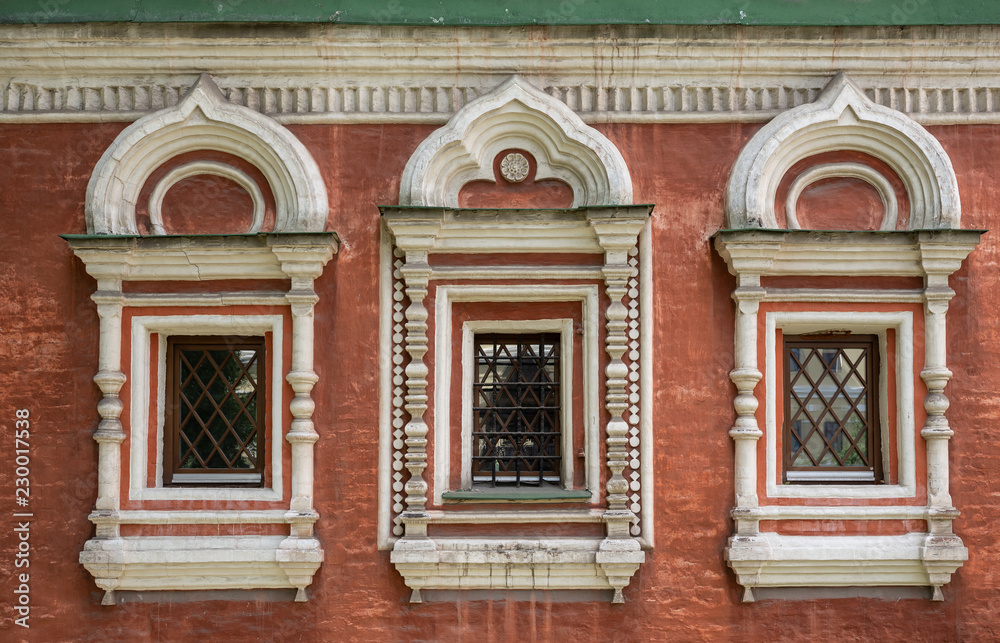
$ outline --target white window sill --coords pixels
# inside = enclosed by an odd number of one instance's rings
[[[634,540],[624,541],[635,545],[633,550],[608,551],[603,548],[601,539],[574,538],[512,539],[436,538],[421,542],[399,540],[391,554],[391,561],[414,593],[411,602],[420,602],[420,589],[470,590],[474,589],[511,590],[613,590],[609,577],[631,577],[645,560],[645,554]]]
[[[753,587],[924,586],[941,587],[968,557],[968,551],[956,537],[954,542],[937,542],[934,536],[924,533],[911,533],[895,536],[792,536],[773,533],[761,533],[754,536],[732,536],[724,553],[727,562],[737,575],[740,584],[745,587],[744,602],[753,601]]]

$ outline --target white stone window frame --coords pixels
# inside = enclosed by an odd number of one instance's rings
[[[953,374],[947,367],[946,312],[954,293],[948,281],[979,241],[982,231],[962,230],[958,181],[948,155],[934,136],[905,114],[875,103],[843,73],[837,74],[812,103],[787,110],[766,124],[748,141],[733,164],[725,195],[726,228],[715,235],[716,247],[737,279],[733,369],[729,375],[738,390],[733,402],[737,417],[729,433],[734,442],[735,531],[723,554],[745,589],[744,601],[754,601],[753,588],[778,586],[927,585],[933,588],[932,600],[944,600],[941,588],[968,557],[968,551],[951,525],[959,515],[949,492],[948,442],[953,434],[945,414],[950,405],[944,390]],[[765,435],[758,426],[758,328],[759,304],[765,301],[844,303],[923,303],[923,358],[919,375],[926,387],[924,424],[920,432],[926,455],[926,479],[919,482],[926,503],[918,507],[908,448],[918,446],[909,428],[898,426],[899,484],[890,486],[802,485],[777,485],[777,448],[767,447],[765,491],[774,497],[834,500],[824,504],[760,504],[757,441]],[[794,164],[825,152],[861,151],[887,164],[903,183],[911,205],[907,230],[796,230],[793,215],[786,230],[779,229],[774,206],[778,188]],[[761,520],[879,520],[925,520],[927,532],[890,536],[789,536],[760,530]],[[785,287],[764,287],[762,276],[922,277],[922,290]],[[883,226],[890,227],[893,211],[884,183],[867,169],[860,172],[856,164],[833,164],[805,172],[788,199],[797,199],[797,189],[822,176],[849,176],[866,181],[882,193],[886,211]],[[765,352],[768,380],[765,385],[767,444],[776,437],[776,346],[770,345]],[[901,325],[897,337],[897,395],[904,396],[913,379],[912,329],[908,340]],[[897,420],[905,422],[915,400],[898,405]],[[911,498],[895,506],[875,503],[882,498]],[[767,315],[765,342],[777,342]],[[832,313],[822,313],[824,327],[835,321]],[[863,316],[866,306],[857,306],[856,314]]]
[[[735,366],[730,376],[738,391],[733,403],[738,416],[728,435],[735,440],[735,506],[731,514],[737,527],[725,550],[725,559],[745,589],[743,601],[754,601],[754,588],[801,586],[885,586],[920,585],[933,587],[932,600],[943,600],[942,588],[968,557],[968,551],[951,526],[958,514],[949,492],[947,440],[953,435],[944,415],[949,403],[943,389],[952,375],[946,363],[946,312],[953,293],[947,281],[979,241],[982,231],[957,230],[870,232],[827,232],[745,229],[722,231],[716,235],[716,246],[736,277]],[[757,403],[779,393],[772,378],[758,388],[762,376],[777,372],[777,322],[769,312],[800,322],[811,314],[814,325],[781,324],[789,332],[843,328],[860,331],[892,327],[890,316],[921,313],[895,308],[904,304],[923,305],[923,360],[912,354],[916,338],[898,323],[896,338],[905,348],[897,352],[897,390],[915,376],[916,363],[928,394],[922,399],[926,414],[920,434],[923,441],[900,439],[896,448],[905,448],[907,440],[926,454],[926,478],[915,481],[921,496],[895,496],[904,502],[888,505],[869,494],[887,493],[871,485],[856,498],[837,497],[835,485],[817,485],[832,492],[794,504],[761,502],[758,491],[776,483],[777,449],[773,454],[775,469],[758,473],[757,442],[766,433],[758,429]],[[887,536],[869,534],[792,536],[760,530],[761,521],[802,521],[926,520],[927,531]],[[877,289],[764,287],[761,277],[794,275],[855,276],[922,276],[923,289]],[[818,307],[835,302],[849,310],[837,311],[759,311],[759,303],[810,303]],[[760,342],[765,342],[764,352],[765,374],[756,369]],[[890,311],[871,311],[871,305],[891,305]],[[766,427],[769,438],[777,430],[776,420]],[[764,336],[758,333],[758,320],[766,326]],[[872,315],[869,326],[863,323],[865,314]],[[908,410],[900,404],[897,415]],[[760,474],[769,477],[760,485]],[[794,490],[790,493],[823,493]]]
[[[591,503],[598,503],[600,495],[599,417],[598,383],[600,379],[599,360],[599,293],[597,285],[519,285],[498,286],[462,285],[439,285],[436,291],[435,339],[438,385],[435,390],[435,466],[433,496],[435,504],[442,505],[444,492],[449,491],[450,462],[453,449],[451,443],[450,388],[452,365],[456,361],[451,351],[453,302],[543,302],[576,301],[581,303],[583,324],[583,423],[585,453],[586,487],[591,493]],[[572,355],[572,320],[514,320],[490,321],[470,321],[463,323],[463,403],[462,432],[462,483],[464,488],[471,488],[471,452],[472,448],[471,429],[472,333],[477,332],[546,332],[558,330],[563,333],[563,355]],[[563,442],[572,445],[572,424],[563,418]],[[564,458],[563,482],[573,480],[572,461],[567,474],[566,461],[573,458]],[[571,395],[570,387],[565,387],[562,396]],[[572,407],[564,402],[563,411]]]
[[[916,495],[916,476],[913,351],[913,313],[909,311],[890,312],[872,311],[772,311],[765,314],[765,388],[766,464],[766,493],[769,498],[810,498],[855,499],[912,498]],[[777,435],[781,428],[777,423],[777,408],[783,401],[783,389],[777,385],[778,370],[783,368],[777,336],[779,328],[784,334],[801,334],[828,330],[834,328],[879,336],[880,367],[879,372],[879,412],[881,450],[885,475],[889,472],[889,431],[896,431],[898,484],[777,484],[780,458],[777,448]],[[896,427],[889,427],[889,373],[885,366],[887,362],[887,329],[895,330],[896,369],[894,373],[896,396]]]
[[[646,395],[641,398],[641,429],[624,416],[639,418],[637,380],[648,383],[646,354],[641,355],[642,376],[623,359],[639,334],[626,303],[645,253],[636,261],[633,254],[652,208],[632,205],[632,182],[623,156],[611,141],[581,121],[566,105],[515,76],[465,106],[417,147],[401,175],[399,206],[382,206],[383,215],[396,247],[392,355],[384,353],[382,364],[393,361],[392,447],[380,450],[380,502],[387,503],[391,475],[397,524],[390,560],[412,591],[411,602],[421,602],[421,589],[613,589],[612,602],[624,602],[623,590],[645,558],[639,531],[652,543],[652,506],[643,503],[639,529],[631,507],[638,504],[632,492],[649,493],[650,464],[645,448],[629,482],[624,474],[639,455],[627,449],[650,437]],[[610,303],[604,313],[603,348],[610,359],[604,371],[607,447],[603,455],[607,471],[605,506],[551,511],[530,508],[496,512],[427,510],[435,490],[424,477],[431,443],[437,458],[441,435],[427,421],[429,382],[451,382],[439,369],[450,361],[437,355],[431,364],[423,360],[428,351],[428,298],[430,281],[456,279],[601,280]],[[473,180],[492,177],[491,161],[505,149],[526,150],[538,161],[538,178],[558,178],[573,188],[574,209],[458,210],[461,187]],[[432,523],[457,520],[468,524],[602,522],[606,528],[606,538],[505,538],[431,537],[427,529]],[[534,253],[602,253],[604,266],[437,266],[428,263],[433,253]],[[388,540],[388,522],[379,521],[379,545]],[[389,446],[388,415],[383,415],[383,446]],[[389,329],[384,317],[381,327],[384,338]],[[648,316],[642,322],[642,334],[648,331]],[[494,286],[492,290],[501,297],[505,288]],[[597,449],[589,449],[593,461],[599,457]],[[590,495],[598,490],[588,479]],[[404,485],[402,467],[409,473]]]
[[[281,315],[207,315],[146,315],[133,317],[131,327],[131,383],[129,500],[281,501],[283,497],[282,434],[284,320]],[[262,336],[266,333],[272,333],[271,375],[268,384],[268,392],[271,421],[271,445],[270,454],[271,486],[262,488],[239,488],[199,487],[194,484],[177,487],[163,487],[164,414],[166,401],[166,376],[167,341],[170,336]],[[156,391],[156,445],[150,445],[148,437],[150,396]],[[155,487],[149,487],[147,471],[150,449],[155,447],[156,465]],[[151,337],[158,334],[157,379],[152,382]]]

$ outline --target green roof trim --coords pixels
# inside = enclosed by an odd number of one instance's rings
[[[711,24],[839,26],[1000,24],[1000,4],[994,0],[535,0],[506,0],[502,2],[455,0],[249,0],[0,0],[0,23],[159,22],[299,22],[439,26],[509,26],[520,25],[655,24],[699,25]]]

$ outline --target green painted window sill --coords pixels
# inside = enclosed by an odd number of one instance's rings
[[[456,490],[443,493],[442,497],[445,502],[463,503],[476,502],[589,502],[592,495],[589,490],[567,490],[558,488],[516,487],[485,487],[465,490]]]

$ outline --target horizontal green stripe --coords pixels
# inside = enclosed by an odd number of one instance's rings
[[[494,488],[478,488],[470,490],[455,490],[442,493],[443,499],[447,501],[494,501],[498,500],[515,501],[547,500],[569,502],[589,500],[592,495],[590,491],[584,490],[566,490],[559,488],[542,487],[538,488],[525,487],[515,488],[509,486]]]
[[[995,0],[507,0],[498,2],[455,0],[0,0],[0,22],[13,23],[106,22],[336,22],[350,24],[384,24],[437,26],[563,24],[661,24],[830,25],[901,25],[1000,24],[1000,3]]]

